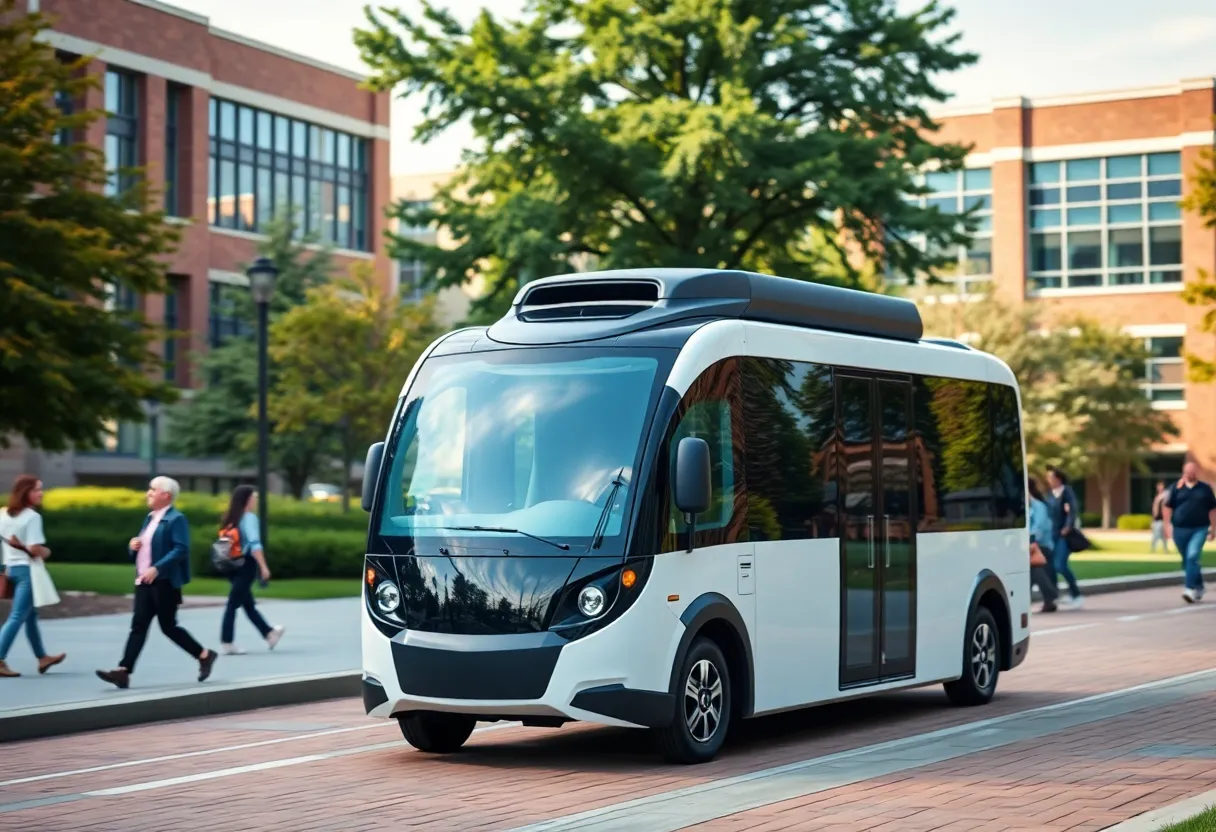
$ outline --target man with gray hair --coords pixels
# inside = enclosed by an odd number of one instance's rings
[[[177,621],[177,612],[182,602],[182,587],[190,581],[190,538],[187,517],[173,506],[180,490],[178,483],[169,477],[159,476],[151,481],[146,497],[150,512],[144,521],[140,534],[130,540],[128,554],[135,563],[136,572],[134,610],[130,632],[121,662],[114,670],[97,671],[98,677],[122,689],[127,688],[137,659],[144,645],[149,627],[155,618],[165,635],[199,662],[198,681],[203,682],[209,677],[217,655],[213,650],[203,648]]]

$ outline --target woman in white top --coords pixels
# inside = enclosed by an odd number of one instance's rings
[[[17,477],[6,509],[0,511],[0,538],[4,565],[8,580],[14,587],[11,613],[0,631],[0,677],[16,677],[20,674],[10,669],[4,661],[20,629],[24,626],[33,652],[38,659],[39,673],[44,673],[51,667],[63,661],[66,654],[48,655],[43,647],[37,619],[30,576],[31,558],[44,559],[50,555],[43,532],[42,518],[36,508],[41,506],[43,494],[42,483],[35,476],[24,475]]]

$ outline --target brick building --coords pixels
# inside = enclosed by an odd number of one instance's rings
[[[989,281],[994,291],[1013,302],[1041,303],[1051,315],[1079,313],[1119,327],[1145,340],[1154,357],[1146,373],[1145,390],[1156,407],[1170,411],[1180,429],[1177,436],[1164,438],[1146,460],[1152,474],[1130,473],[1114,492],[1114,513],[1148,511],[1155,479],[1177,475],[1185,458],[1193,458],[1212,476],[1216,474],[1216,385],[1186,382],[1181,349],[1209,357],[1216,352],[1216,338],[1199,330],[1202,312],[1182,302],[1179,290],[1201,270],[1216,271],[1216,231],[1203,229],[1200,219],[1177,208],[1202,148],[1213,146],[1216,96],[1212,77],[1165,86],[1055,97],[999,99],[981,107],[943,109],[935,114],[943,124],[942,139],[974,145],[964,173],[927,175],[935,194],[926,201],[954,211],[978,202],[984,209],[983,226],[970,250],[960,250],[956,280],[964,290]],[[1087,509],[1098,509],[1097,488],[1086,488]]]
[[[93,56],[89,71],[105,80],[87,101],[63,104],[105,109],[109,116],[94,123],[85,136],[71,137],[103,148],[112,166],[144,165],[152,185],[163,192],[166,212],[182,227],[182,243],[167,268],[170,290],[164,296],[114,297],[114,302],[140,308],[147,318],[188,334],[159,345],[167,378],[187,391],[200,383],[189,356],[220,343],[242,326],[230,313],[230,296],[248,289],[241,265],[253,259],[260,231],[280,206],[293,205],[300,226],[333,246],[339,269],[364,260],[373,264],[388,286],[394,268],[384,249],[384,210],[390,200],[389,153],[389,96],[360,89],[361,76],[211,26],[206,18],[153,0],[29,0],[29,9],[51,15],[54,27],[45,39],[66,57]],[[0,455],[0,472],[37,471],[48,484],[138,484],[147,479],[150,434],[147,424],[119,424],[102,452],[47,455],[16,446]],[[254,472],[230,470],[225,461],[176,459],[162,453],[158,469],[181,480],[185,488],[222,491]],[[162,433],[171,427],[161,418]]]

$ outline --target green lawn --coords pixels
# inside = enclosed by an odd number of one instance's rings
[[[89,591],[104,594],[128,594],[133,592],[134,570],[130,565],[57,563],[52,559],[46,564],[59,591]],[[301,600],[353,596],[360,594],[360,583],[357,575],[349,579],[295,579],[279,581],[272,579],[265,589],[254,586],[257,597]],[[194,577],[185,590],[190,595],[226,596],[231,586],[226,579],[211,577]]]
[[[1207,810],[1185,821],[1162,828],[1159,832],[1216,832],[1216,807],[1209,807]]]
[[[1156,553],[1149,553],[1149,541],[1099,539],[1094,540],[1096,548],[1088,551],[1071,555],[1070,564],[1079,579],[1114,577],[1176,571],[1181,575],[1182,567],[1180,556],[1173,549],[1168,553],[1162,553],[1159,548]],[[1216,544],[1210,544],[1205,548],[1203,563],[1205,567],[1216,568]]]

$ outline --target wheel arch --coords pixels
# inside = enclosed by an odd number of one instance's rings
[[[672,665],[668,691],[673,695],[679,694],[682,682],[679,677],[681,668],[695,638],[703,634],[715,641],[724,654],[731,679],[736,714],[744,719],[754,714],[754,656],[747,627],[739,611],[729,599],[718,593],[704,593],[691,603],[679,617],[685,628],[678,645]]]
[[[984,569],[977,575],[968,607],[964,628],[963,638],[967,639],[967,629],[973,616],[978,608],[982,606],[989,610],[996,621],[1000,641],[1001,671],[1007,671],[1013,669],[1013,633],[1012,610],[1007,589],[999,577],[990,570]]]

